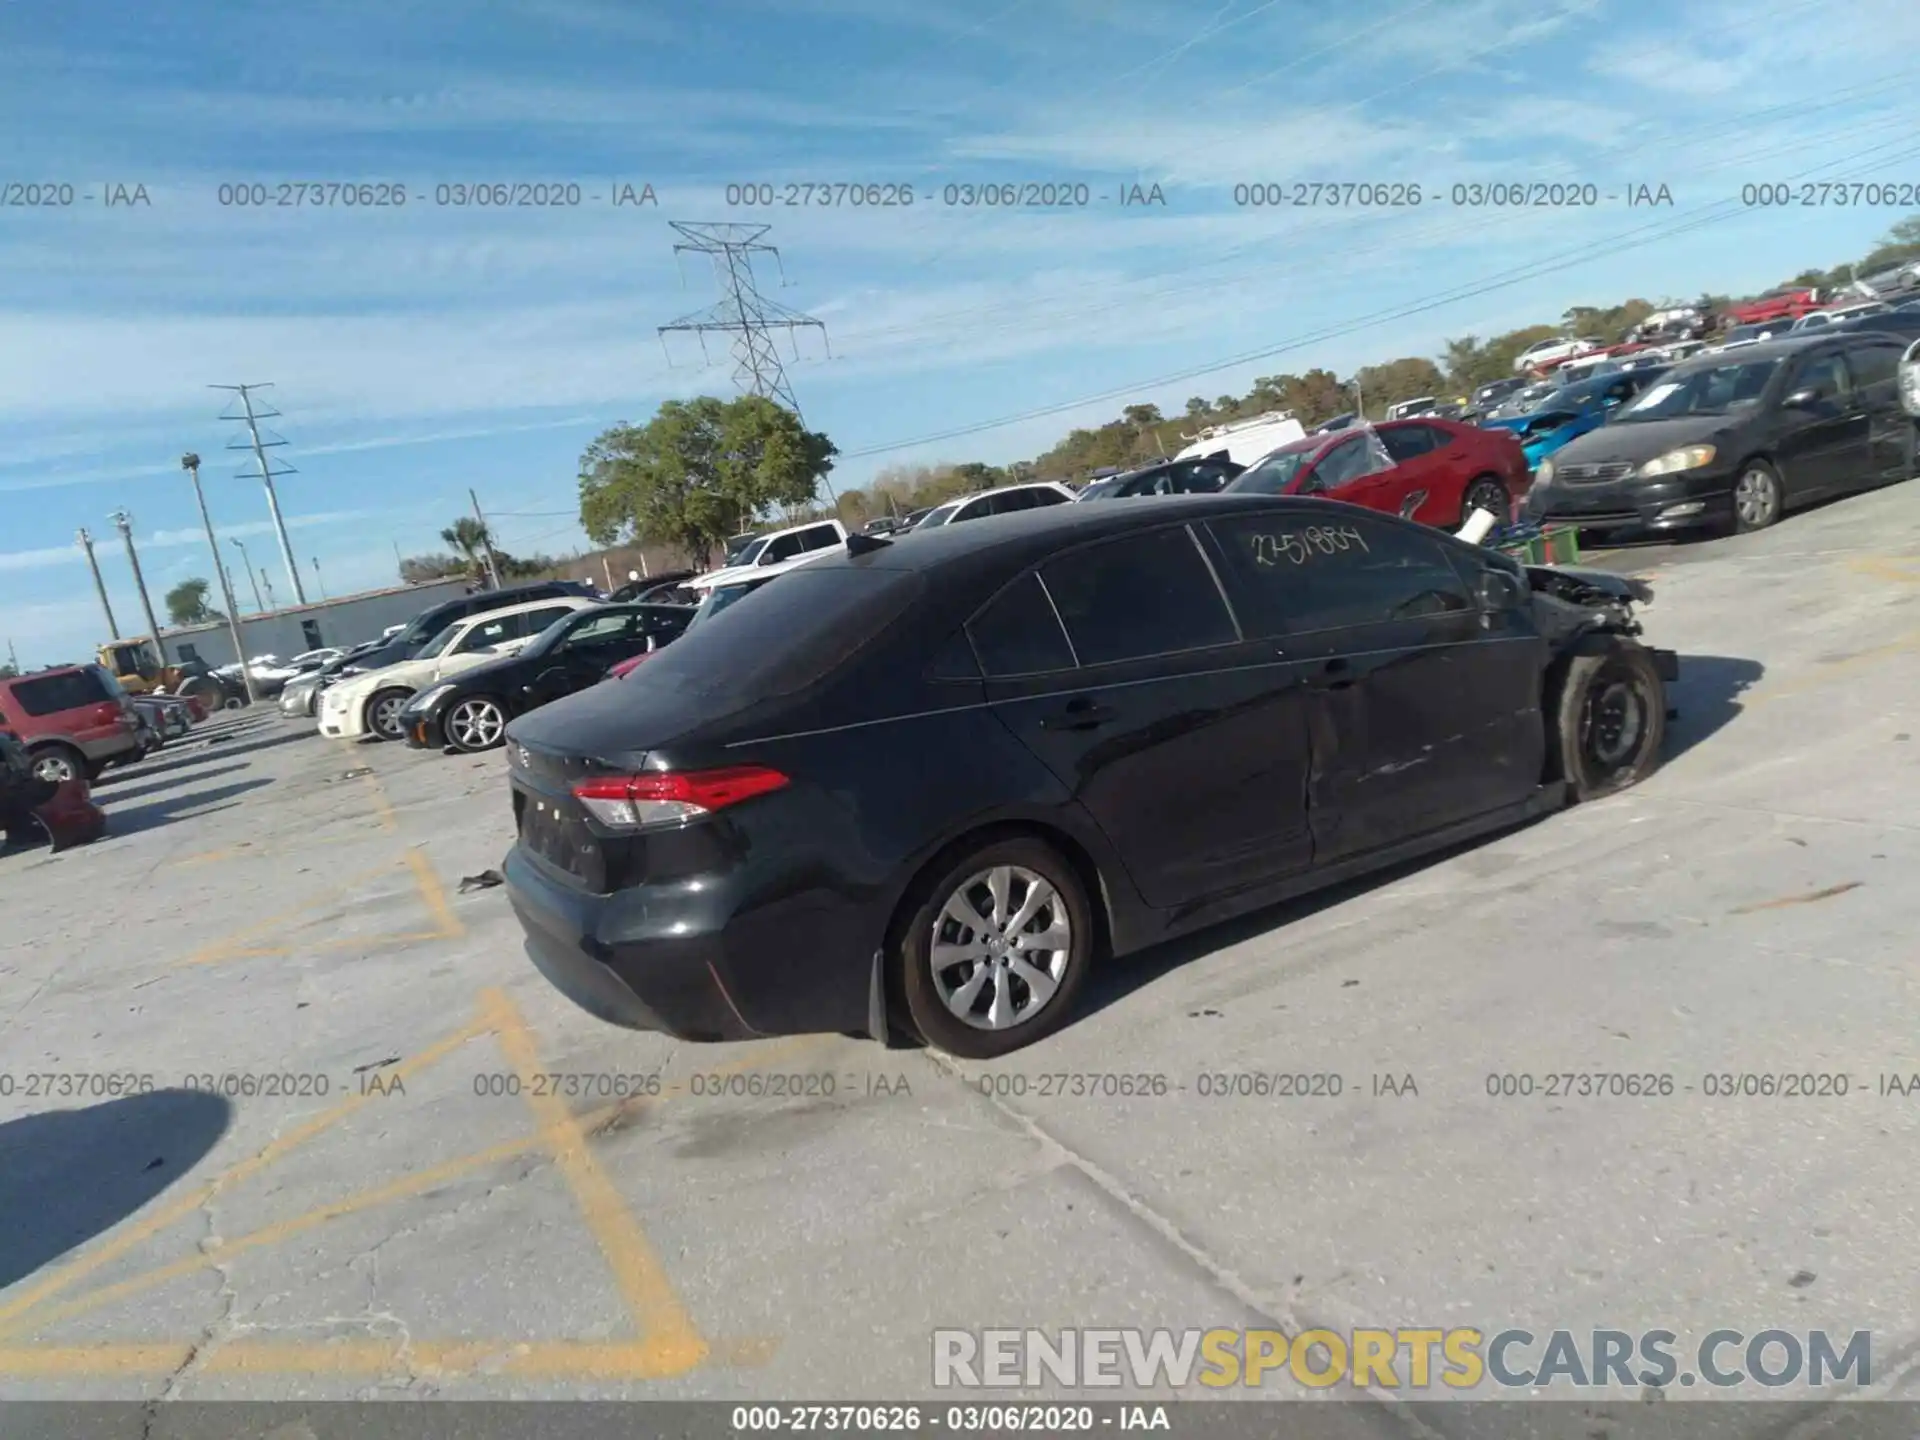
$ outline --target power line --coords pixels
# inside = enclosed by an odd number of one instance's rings
[[[1746,209],[1737,199],[1715,203],[1676,221],[1645,225],[1542,261],[1514,268],[1408,305],[1398,306],[1264,348],[1148,380],[1133,382],[1091,395],[911,439],[845,452],[848,459],[895,453],[942,441],[965,437],[1063,413],[1085,406],[1220,372],[1452,304],[1575,267],[1603,255],[1636,249],[1731,218]],[[1855,160],[1902,142],[1896,140],[1780,178],[1783,183],[1803,179],[1821,169]],[[1920,154],[1920,146],[1899,154],[1882,156],[1871,168]]]

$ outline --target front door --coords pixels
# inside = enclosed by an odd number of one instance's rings
[[[1305,805],[1308,773],[1307,703],[1297,667],[1275,662],[1268,646],[1244,643],[1194,534],[1183,524],[1070,550],[1009,587],[968,627],[986,675],[989,707],[1074,795],[1113,843],[1147,904],[1173,908],[1253,886],[1304,868],[1312,856]]]
[[[1486,688],[1489,635],[1463,577],[1448,560],[1440,539],[1393,520],[1348,511],[1317,525],[1255,516],[1209,521],[1244,630],[1268,639],[1286,659],[1302,668],[1313,699],[1309,712],[1313,741],[1310,815],[1315,866],[1367,853],[1525,798],[1539,777],[1540,741],[1519,735],[1520,720],[1493,724],[1502,708],[1537,711],[1537,699],[1516,701],[1510,683]]]

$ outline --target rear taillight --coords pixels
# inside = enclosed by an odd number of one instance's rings
[[[746,766],[680,773],[655,773],[597,778],[576,784],[572,793],[597,821],[609,828],[631,830],[683,823],[786,786],[790,783],[786,775],[766,767]]]

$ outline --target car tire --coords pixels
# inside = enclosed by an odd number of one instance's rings
[[[1767,528],[1778,521],[1784,511],[1784,494],[1778,472],[1764,460],[1753,460],[1742,466],[1734,485],[1733,498],[1733,533],[1744,534]]]
[[[1650,652],[1637,643],[1621,639],[1599,654],[1574,656],[1561,678],[1553,704],[1548,711],[1555,727],[1551,742],[1570,803],[1581,803],[1625,790],[1650,776],[1660,766],[1667,714],[1664,686]]]
[[[381,741],[391,741],[403,738],[398,723],[398,716],[412,695],[412,691],[396,688],[386,688],[375,692],[366,703],[363,715],[365,732]]]
[[[1505,484],[1496,476],[1489,473],[1475,477],[1465,488],[1459,524],[1456,528],[1463,528],[1478,509],[1488,509],[1496,516],[1496,530],[1510,525],[1513,519],[1513,499]]]
[[[74,780],[84,780],[88,778],[90,767],[84,756],[78,751],[64,744],[50,744],[29,751],[29,758],[35,778],[59,784]]]
[[[927,1044],[962,1059],[994,1059],[1039,1041],[1070,1019],[1092,963],[1096,939],[1093,916],[1086,890],[1073,866],[1049,844],[1022,836],[975,845],[942,866],[921,889],[894,947],[895,972],[911,1024]],[[991,929],[994,885],[1003,885],[1003,921],[1015,920],[1038,884],[1049,893],[1017,931]],[[1064,921],[1066,944],[1041,951],[1020,942],[1039,934],[1058,934]],[[937,931],[951,948],[951,964],[935,954]],[[1011,1007],[997,1027],[988,1020],[993,1005]],[[970,911],[978,926],[954,918],[950,910]],[[1040,996],[1036,979],[1050,980],[1053,989]]]
[[[441,722],[443,734],[450,746],[461,753],[477,753],[495,748],[502,744],[507,717],[504,705],[495,697],[484,695],[464,697],[448,707]]]

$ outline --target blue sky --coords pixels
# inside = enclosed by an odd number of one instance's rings
[[[244,479],[217,383],[273,382],[284,506],[310,591],[314,558],[330,593],[392,582],[394,549],[424,551],[476,488],[510,550],[572,549],[578,455],[598,431],[676,396],[733,393],[728,356],[655,328],[717,298],[703,260],[676,260],[668,221],[768,221],[785,266],[759,272],[768,297],[826,321],[827,346],[806,333],[788,375],[807,417],[847,451],[834,481],[857,485],[887,464],[1025,457],[1130,403],[1241,391],[1255,375],[1437,352],[1443,338],[1555,319],[1568,305],[1746,290],[1863,252],[1905,209],[1741,207],[1743,184],[1794,179],[1920,183],[1920,6],[1909,0],[1362,0],[1335,7],[1298,0],[707,0],[698,6],[587,0],[320,0],[302,7],[70,3],[0,8],[0,182],[146,186],[148,206],[0,207],[0,631],[29,665],[83,654],[105,634],[74,532],[93,529],[123,630],[139,608],[108,514],[130,509],[153,591],[211,570],[178,454],[200,451],[215,521],[288,596],[260,485]],[[1250,209],[1233,203],[1240,182],[1418,182],[1429,192],[1497,180],[1669,186],[1672,208],[1504,212],[1431,201],[1414,210]],[[941,205],[945,183],[1083,181],[1095,197],[1159,184],[1166,205],[1010,215]],[[919,198],[906,210],[728,208],[729,182],[911,182]],[[403,182],[414,197],[400,210],[241,209],[219,203],[222,183]],[[660,204],[497,211],[435,205],[437,185],[496,181],[579,183],[584,198],[651,184]]]

